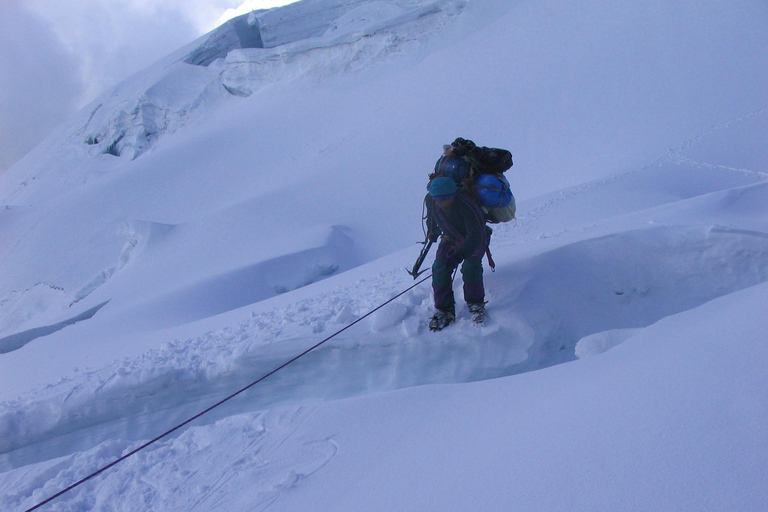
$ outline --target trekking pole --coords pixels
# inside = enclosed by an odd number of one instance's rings
[[[433,241],[425,238],[424,242],[418,242],[424,245],[412,269],[412,270],[405,269],[415,280],[422,274],[427,271],[425,270],[418,272],[425,259],[430,249],[433,244]]]

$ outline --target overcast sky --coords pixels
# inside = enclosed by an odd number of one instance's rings
[[[55,127],[105,89],[211,30],[226,17],[251,10],[289,4],[291,0],[95,0],[0,0],[0,173],[8,168],[31,149]]]

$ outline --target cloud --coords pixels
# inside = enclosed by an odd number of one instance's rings
[[[206,11],[206,7],[214,6],[209,14],[213,17],[217,3],[220,8],[231,2],[220,0],[191,2],[152,0],[135,0],[108,2],[101,0],[57,1],[51,0],[25,0],[28,7],[40,17],[50,21],[59,40],[81,63],[83,80],[86,88],[82,103],[90,100],[105,89],[163,57],[209,30],[200,26],[201,20],[197,18],[198,10]]]
[[[219,18],[216,24],[219,25],[237,16],[248,13],[255,10],[268,9],[285,5],[295,2],[299,0],[245,0],[236,8],[227,9]]]
[[[0,171],[4,170],[26,153],[77,107],[77,100],[83,92],[79,62],[62,46],[52,31],[51,26],[16,2],[0,2]]]
[[[126,0],[111,2],[100,0],[0,0],[0,172],[6,169],[33,147],[68,116],[120,81],[213,29],[218,18],[227,8],[237,5],[242,0]]]

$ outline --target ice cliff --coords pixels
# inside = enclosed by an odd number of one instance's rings
[[[248,96],[265,86],[310,76],[320,79],[344,71],[355,71],[426,40],[465,8],[465,0],[306,0],[279,8],[257,11],[231,19],[200,40],[187,54],[156,71],[155,76],[130,80],[123,86],[132,89],[128,99],[104,98],[95,104],[90,116],[72,138],[94,154],[105,154],[134,159],[149,150],[165,134],[172,133],[189,122],[204,106],[229,95]]]

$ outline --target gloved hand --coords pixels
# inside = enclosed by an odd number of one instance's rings
[[[455,248],[451,248],[446,254],[446,259],[445,257],[446,265],[450,268],[457,268],[459,264],[463,261],[464,258],[460,251]]]

